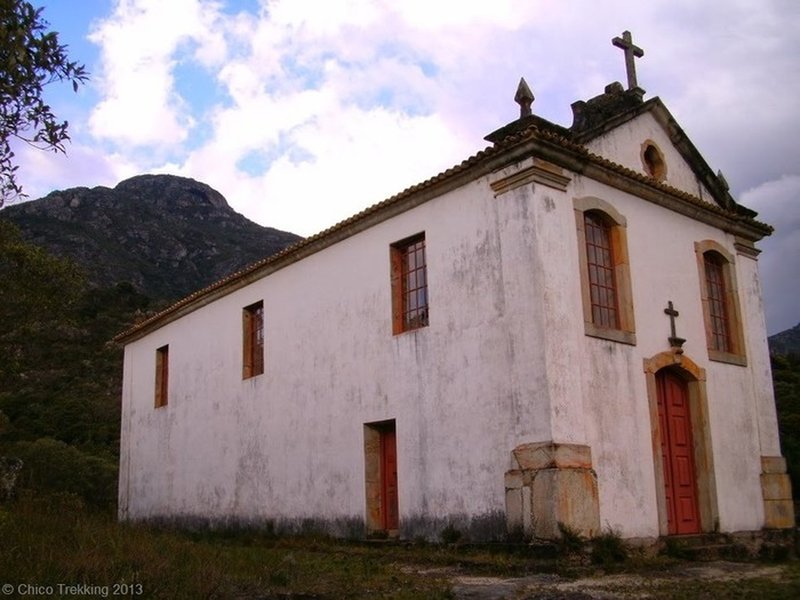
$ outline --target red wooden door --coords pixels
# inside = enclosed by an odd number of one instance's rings
[[[692,431],[687,384],[679,377],[668,371],[660,371],[657,377],[659,422],[661,437],[663,471],[664,475],[669,534],[688,534],[700,532],[700,527],[692,436]]]
[[[382,525],[385,530],[397,530],[399,521],[398,506],[397,463],[396,440],[396,431],[392,428],[381,431],[381,505]]]

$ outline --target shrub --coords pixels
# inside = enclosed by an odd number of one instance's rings
[[[576,530],[567,524],[559,521],[558,526],[561,536],[557,543],[559,553],[566,556],[569,555],[579,554],[583,551],[585,540]]]
[[[103,509],[110,509],[115,505],[117,485],[117,467],[116,463],[85,453],[70,445],[50,438],[44,438],[31,442],[23,441],[12,444],[8,449],[7,454],[23,460],[23,466],[17,481],[17,487],[44,494],[73,494],[81,498],[86,505]]]
[[[629,550],[619,533],[610,528],[603,533],[592,540],[591,560],[594,564],[607,565],[624,562],[628,558]]]

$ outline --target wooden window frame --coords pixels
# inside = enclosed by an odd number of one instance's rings
[[[727,304],[727,288],[724,271],[725,261],[715,251],[704,252],[704,265],[708,303],[710,327],[710,346],[715,350],[723,352],[731,352],[733,344],[732,344],[729,311]]]
[[[242,378],[247,379],[263,374],[265,366],[264,329],[264,308],[263,301],[259,301],[243,308],[242,312],[243,366]]]
[[[586,242],[587,262],[590,291],[590,299],[593,323],[604,328],[619,329],[619,307],[614,260],[614,251],[612,239],[612,227],[604,213],[593,211],[585,211],[584,216],[584,231],[586,235]]]
[[[632,345],[636,345],[633,299],[627,244],[627,223],[625,217],[606,201],[593,197],[574,198],[573,204],[575,214],[585,335]],[[589,262],[587,254],[587,240],[585,218],[587,213],[596,214],[602,219],[608,228],[613,269],[613,281],[616,294],[616,309],[617,321],[615,326],[611,327],[598,324],[594,316]]]
[[[394,335],[423,328],[429,326],[429,315],[430,301],[428,285],[427,262],[427,249],[425,241],[425,233],[423,232],[390,245],[391,294],[392,298],[392,326]],[[407,258],[413,250],[415,257],[414,267],[410,268]],[[420,293],[424,298],[424,302],[419,301]],[[413,278],[413,287],[408,286]],[[421,274],[422,282],[418,281]]]
[[[739,301],[734,258],[721,244],[711,239],[695,243],[695,247],[700,285],[700,292],[709,360],[743,366],[747,365],[740,305]],[[715,311],[712,307],[714,300],[709,291],[709,276],[706,266],[706,258],[711,258],[720,268],[722,279],[722,286],[724,319],[727,331],[727,349],[719,349],[714,325]]]
[[[159,408],[166,407],[168,403],[169,375],[169,344],[156,349],[155,387],[154,400],[154,407]]]

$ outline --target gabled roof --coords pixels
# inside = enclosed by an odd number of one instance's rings
[[[535,115],[528,115],[486,136],[493,144],[455,166],[374,205],[324,231],[296,243],[182,299],[166,309],[143,320],[114,338],[116,342],[129,343],[164,325],[213,301],[353,235],[486,175],[527,158],[534,156],[575,173],[579,173],[696,219],[709,223],[752,243],[771,233],[773,228],[754,219],[756,213],[736,204],[658,98],[636,104],[627,96],[617,105],[608,95],[611,84],[605,94],[573,108],[578,117],[571,128],[566,129]],[[714,204],[588,151],[584,143],[648,110],[669,132],[676,145],[714,194]]]
[[[579,145],[584,145],[605,134],[646,113],[650,113],[666,132],[671,142],[694,172],[698,179],[710,192],[715,202],[721,207],[749,217],[755,217],[758,213],[736,203],[729,191],[727,183],[721,175],[714,172],[658,96],[644,102],[641,88],[624,90],[619,81],[606,86],[604,93],[587,101],[576,101],[571,106],[573,113],[573,124],[568,128],[555,124],[535,115],[523,117],[487,135],[484,139],[495,143],[511,134],[528,127],[532,124],[558,134]]]

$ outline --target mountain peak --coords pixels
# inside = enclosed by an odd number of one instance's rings
[[[79,187],[55,191],[40,199],[6,207],[0,213],[0,217],[15,222],[27,241],[44,247],[53,254],[75,260],[87,272],[90,282],[101,287],[127,281],[152,298],[172,301],[223,278],[231,273],[281,250],[301,238],[293,234],[258,225],[233,210],[222,195],[207,184],[183,177],[149,174],[126,179],[114,187]]]
[[[118,192],[145,201],[163,202],[167,205],[175,205],[183,208],[200,205],[208,205],[218,209],[231,209],[223,195],[208,185],[190,178],[165,174],[144,174],[132,177],[121,182],[113,189]]]
[[[770,352],[780,354],[795,354],[800,355],[800,323],[794,327],[783,331],[769,337],[768,340]]]

